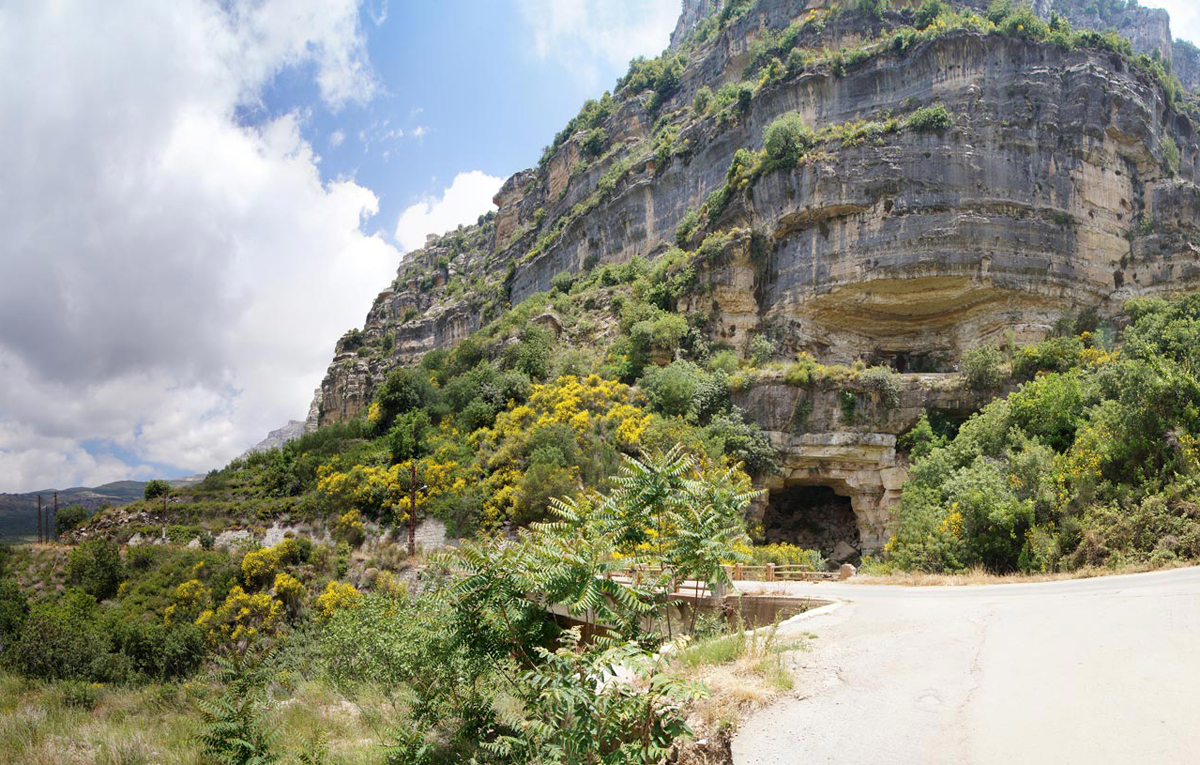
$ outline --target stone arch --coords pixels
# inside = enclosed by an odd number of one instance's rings
[[[762,522],[764,541],[768,543],[786,543],[820,551],[823,556],[838,563],[860,561],[862,550],[862,536],[854,503],[855,492],[844,481],[838,480],[818,480],[784,479],[778,486],[767,490]]]

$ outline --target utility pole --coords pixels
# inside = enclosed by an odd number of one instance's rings
[[[408,555],[411,557],[415,555],[416,512],[417,486],[417,468],[415,456],[410,462],[411,466],[410,499],[410,510],[408,522],[408,529],[409,533],[408,544]]]
[[[39,493],[38,498],[38,540],[39,544],[43,542],[43,520],[42,497]]]

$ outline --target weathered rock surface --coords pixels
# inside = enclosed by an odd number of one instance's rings
[[[566,139],[540,167],[513,175],[496,196],[498,211],[405,257],[395,282],[375,300],[360,338],[344,337],[314,402],[310,423],[323,425],[351,418],[365,407],[386,371],[461,340],[505,307],[549,288],[555,275],[662,253],[672,244],[680,221],[722,185],[738,149],[760,150],[765,127],[790,111],[817,128],[907,115],[924,106],[945,105],[954,122],[946,131],[889,133],[848,147],[834,139],[794,170],[767,172],[705,230],[739,232],[702,280],[712,289],[683,297],[680,311],[711,313],[710,338],[740,349],[755,334],[770,334],[782,358],[804,350],[826,363],[862,360],[906,371],[951,370],[962,351],[977,344],[1039,340],[1058,319],[1085,311],[1112,316],[1124,299],[1200,285],[1200,192],[1196,187],[1198,147],[1193,118],[1171,103],[1160,84],[1116,53],[964,31],[925,41],[902,53],[889,47],[835,72],[829,66],[812,67],[759,88],[743,115],[694,114],[690,106],[697,90],[742,80],[756,41],[810,13],[848,4],[798,0],[761,0],[698,47],[685,44],[690,32],[720,4],[712,0],[686,0],[671,46],[687,54],[679,89],[653,108],[650,94],[619,93],[603,128],[613,151],[589,163],[581,154],[582,134]],[[830,486],[852,499],[864,551],[884,542],[903,473],[894,442],[926,405],[966,412],[982,403],[929,379],[907,380],[900,408],[882,413],[871,427],[837,421],[837,391],[814,392],[804,432],[794,431],[795,390],[767,382],[745,393],[748,414],[770,432],[784,457],[784,470],[767,484],[804,483]],[[1076,27],[1118,30],[1140,51],[1177,61],[1185,84],[1200,81],[1198,56],[1172,40],[1166,12],[1148,9],[1103,16],[1070,2],[1065,13]],[[895,11],[881,21],[847,10],[804,32],[804,45],[852,48],[908,18]],[[656,123],[679,130],[668,152],[654,150]],[[1035,11],[1049,17],[1051,0],[1036,0]],[[1180,149],[1176,168],[1169,147]]]
[[[267,437],[241,455],[243,458],[252,454],[267,451],[284,446],[288,442],[300,437],[307,431],[307,421],[290,420],[282,427],[271,431]]]

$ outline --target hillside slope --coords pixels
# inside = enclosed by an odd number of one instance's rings
[[[389,371],[415,363],[432,350],[450,348],[537,294],[581,295],[571,287],[616,264],[649,262],[666,285],[655,296],[666,311],[686,318],[691,345],[656,348],[656,365],[727,349],[758,364],[810,356],[820,363],[879,365],[901,373],[899,406],[884,406],[866,385],[841,384],[801,392],[770,375],[753,378],[734,397],[779,449],[782,469],[761,479],[769,489],[824,486],[852,501],[858,534],[867,550],[883,545],[906,472],[894,445],[927,408],[961,418],[987,400],[946,378],[967,348],[1035,343],[1066,322],[1092,326],[1120,320],[1120,305],[1131,297],[1171,293],[1200,283],[1196,115],[1193,98],[1168,69],[1175,50],[1166,13],[1119,4],[1074,2],[1036,4],[1037,15],[994,4],[904,4],[873,13],[871,3],[764,0],[725,3],[687,0],[670,49],[654,61],[635,61],[612,93],[590,102],[555,138],[537,167],[514,174],[496,196],[498,210],[405,256],[392,285],[378,296],[363,327],[342,337],[311,409],[309,428],[345,421],[363,413]],[[529,317],[571,346],[607,349],[622,332],[619,308],[539,305]],[[767,146],[769,128],[783,121],[795,128],[791,149]],[[1085,30],[1112,27],[1133,40]],[[497,348],[516,339],[491,333]]]

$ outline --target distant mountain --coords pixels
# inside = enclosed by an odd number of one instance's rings
[[[58,490],[46,489],[23,493],[0,493],[0,542],[10,542],[36,539],[38,495],[42,497],[44,511],[52,514],[55,493],[57,492],[59,508],[74,504],[81,504],[93,512],[106,505],[119,505],[143,498],[145,482],[128,480],[114,482],[95,487],[76,487]],[[193,484],[204,479],[202,475],[169,480],[170,484],[175,488]]]
[[[245,457],[251,454],[262,452],[281,447],[288,442],[297,438],[305,433],[306,425],[305,421],[289,420],[287,424],[280,428],[270,432],[267,437],[240,456]]]

